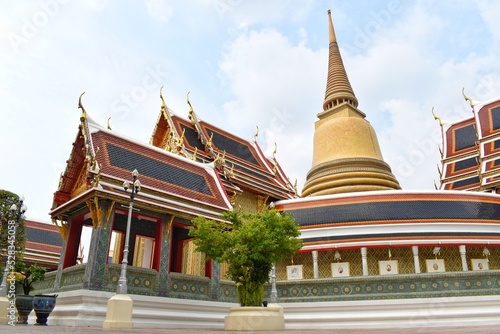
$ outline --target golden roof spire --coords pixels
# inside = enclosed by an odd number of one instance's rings
[[[331,11],[328,9],[329,31],[329,59],[327,81],[325,97],[323,108],[324,111],[331,109],[331,108],[344,102],[348,103],[355,107],[358,105],[358,101],[351,86],[345,70],[336,38],[331,16]]]
[[[329,8],[327,12],[328,13],[329,19],[329,39],[330,43],[337,42],[335,33],[331,17],[331,11]]]

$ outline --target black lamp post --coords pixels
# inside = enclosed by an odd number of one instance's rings
[[[127,280],[126,276],[128,261],[129,246],[129,242],[130,228],[133,208],[134,198],[137,193],[139,193],[141,186],[140,182],[137,178],[139,174],[136,168],[132,173],[133,179],[131,188],[131,182],[127,181],[123,182],[123,187],[126,193],[130,188],[130,197],[126,229],[125,242],[123,253],[123,257],[121,269],[120,277],[118,281],[117,294],[127,294]]]
[[[0,286],[0,297],[6,297],[8,288],[7,285],[7,278],[9,274],[14,268],[16,252],[15,247],[15,242],[17,226],[20,220],[24,218],[24,214],[27,210],[27,206],[23,203],[25,198],[22,195],[19,199],[18,205],[14,204],[10,207],[10,211],[14,214],[14,219],[9,219],[7,228],[8,239],[7,237],[8,244],[6,248],[6,260],[5,267],[3,273],[2,282]]]

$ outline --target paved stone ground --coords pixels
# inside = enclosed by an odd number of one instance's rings
[[[169,328],[143,329],[133,329],[105,330],[101,328],[91,327],[74,327],[52,326],[20,325],[14,326],[0,325],[0,334],[14,334],[21,333],[33,334],[37,333],[50,334],[80,334],[131,333],[141,333],[156,334],[160,333],[183,334],[198,334],[202,333],[211,334],[289,334],[329,334],[333,333],[354,334],[411,334],[415,333],[458,334],[495,334],[500,333],[500,328],[496,326],[458,327],[449,327],[431,328],[427,327],[423,328],[384,328],[334,329],[299,329],[280,331],[259,332],[241,331],[228,331],[213,329],[173,329]]]

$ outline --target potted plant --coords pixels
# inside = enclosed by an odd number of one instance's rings
[[[34,296],[33,301],[33,308],[37,317],[36,322],[37,325],[47,325],[47,319],[55,307],[56,303],[57,294],[39,294]]]
[[[34,290],[33,283],[44,279],[45,269],[34,264],[27,268],[24,262],[16,262],[15,267],[15,275],[16,283],[20,288],[15,298],[15,303],[18,314],[18,324],[27,324],[29,315],[33,309],[33,296],[29,296],[30,292]]]
[[[267,209],[259,213],[254,214],[231,211],[223,213],[222,217],[227,223],[207,219],[199,216],[193,220],[193,225],[190,229],[189,235],[195,238],[194,242],[197,247],[197,251],[205,253],[208,258],[220,262],[226,262],[228,266],[227,276],[236,283],[239,304],[243,308],[258,307],[262,308],[264,292],[264,284],[269,281],[269,274],[274,264],[296,253],[302,246],[302,242],[299,238],[300,229],[295,223],[294,219],[288,214],[271,209]],[[226,316],[226,330],[256,330],[256,328],[242,328],[240,320],[237,328],[228,328]],[[259,309],[257,314],[262,314],[265,310]],[[252,321],[243,321],[250,324]],[[234,309],[235,312],[243,311]]]

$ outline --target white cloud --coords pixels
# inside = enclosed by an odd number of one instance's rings
[[[145,0],[145,4],[149,15],[153,18],[163,23],[167,22],[173,14],[173,6],[167,2],[162,0]]]
[[[278,160],[293,181],[296,177],[299,182],[299,191],[312,160],[312,135],[317,113],[321,112],[322,103],[326,78],[327,58],[326,48],[316,52],[310,50],[302,40],[293,46],[288,38],[275,30],[265,29],[242,34],[229,45],[220,66],[223,79],[233,92],[234,99],[224,104],[227,126],[239,135],[252,134],[257,125],[260,129],[259,142],[269,156],[277,142],[279,150]]]
[[[230,126],[237,128],[247,128],[259,124],[269,128],[275,128],[279,131],[286,129],[290,131],[301,129],[303,125],[301,121],[304,115],[315,115],[321,111],[321,98],[324,87],[326,63],[326,49],[316,52],[309,49],[303,44],[292,45],[286,37],[274,30],[265,29],[260,31],[252,31],[239,37],[230,44],[220,65],[222,77],[226,84],[233,91],[234,99],[226,103],[224,107]],[[246,124],[241,123],[241,116],[245,114]],[[300,91],[300,95],[293,93]]]

